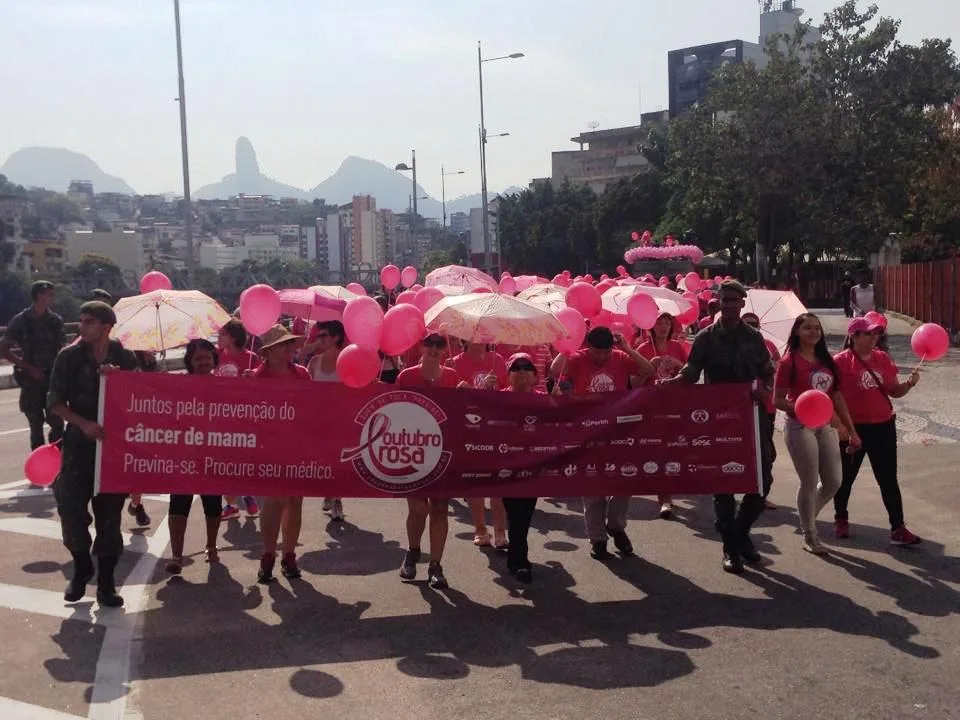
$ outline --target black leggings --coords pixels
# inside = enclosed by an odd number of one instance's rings
[[[173,494],[170,496],[169,511],[169,515],[188,517],[190,512],[194,496],[189,494]],[[218,495],[200,495],[204,515],[209,518],[218,517],[222,514],[222,496]]]
[[[846,454],[848,443],[841,443],[842,475],[842,484],[834,498],[835,515],[836,519],[847,519],[849,499],[853,485],[865,456],[869,458],[871,467],[880,489],[883,502],[888,513],[891,529],[896,529],[904,524],[903,506],[897,473],[897,446],[896,417],[886,422],[875,424],[856,424],[855,428],[862,442],[862,448],[854,454]]]
[[[506,510],[508,526],[509,544],[507,552],[507,562],[509,570],[529,569],[531,564],[528,558],[528,533],[535,509],[537,498],[502,498]]]

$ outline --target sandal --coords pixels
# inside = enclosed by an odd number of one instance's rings
[[[509,543],[505,531],[495,531],[495,538],[494,547],[498,550],[504,550],[509,547]]]
[[[764,499],[764,509],[767,510],[774,510],[778,509],[778,506],[772,502],[766,499]]]
[[[165,567],[165,571],[173,575],[180,575],[182,571],[183,560],[182,557],[174,556],[167,563]]]
[[[487,547],[491,546],[491,538],[488,532],[483,534],[476,534],[473,541],[474,545],[478,547]]]
[[[219,559],[218,550],[215,546],[211,548],[205,548],[206,563],[219,563]]]

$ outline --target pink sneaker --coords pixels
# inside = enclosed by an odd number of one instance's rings
[[[899,527],[891,532],[890,542],[892,545],[903,546],[918,544],[922,542],[920,538],[912,533],[903,524]]]
[[[259,514],[259,507],[253,497],[247,496],[243,499],[245,506],[245,511],[248,516],[255,516]]]
[[[844,539],[849,537],[849,524],[847,519],[837,518],[834,523],[834,536],[839,539]]]
[[[226,505],[223,510],[221,516],[221,520],[228,520],[237,517],[239,514],[239,510],[236,506],[230,505]]]

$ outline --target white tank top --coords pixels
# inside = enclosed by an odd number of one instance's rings
[[[856,301],[856,305],[865,313],[875,310],[874,285],[870,284],[865,288],[859,285],[854,286],[854,290]]]
[[[337,371],[327,372],[322,371],[321,366],[318,362],[314,367],[311,376],[313,381],[326,382],[341,382]]]

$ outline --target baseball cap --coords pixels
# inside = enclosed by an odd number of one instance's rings
[[[871,321],[864,317],[859,317],[852,319],[848,325],[847,332],[848,335],[853,335],[857,333],[871,333],[884,327],[881,323]]]

